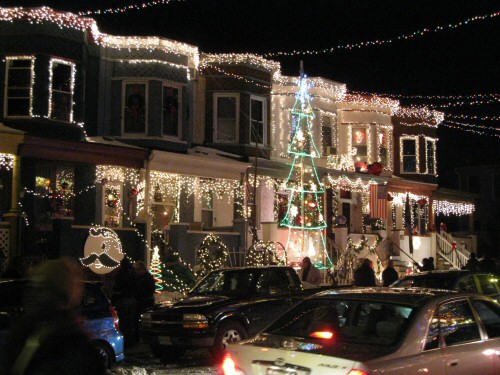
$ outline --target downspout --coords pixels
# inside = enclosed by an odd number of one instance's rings
[[[151,262],[151,226],[152,226],[150,218],[150,183],[150,163],[154,158],[155,155],[153,151],[150,151],[149,155],[145,162],[145,177],[144,175],[145,183],[144,212],[144,217],[146,225],[146,253],[146,265],[148,265],[148,269]]]

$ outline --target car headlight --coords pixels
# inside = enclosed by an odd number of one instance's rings
[[[141,314],[141,318],[140,316],[141,321],[146,320],[151,320],[152,316],[151,317],[151,313],[145,313]]]
[[[183,326],[184,328],[188,328],[203,329],[208,328],[208,321],[206,316],[202,314],[184,314],[183,317]]]

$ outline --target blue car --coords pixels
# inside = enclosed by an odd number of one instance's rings
[[[119,322],[117,314],[115,310],[106,296],[102,289],[102,284],[97,282],[85,282],[85,292],[82,300],[81,309],[82,314],[86,319],[86,327],[94,339],[95,344],[104,362],[108,368],[114,364],[124,360],[124,339],[119,330]],[[22,303],[23,299],[23,294],[28,281],[24,279],[11,279],[7,280],[0,280],[0,354],[4,352],[3,348],[6,343],[7,335],[11,325],[12,319],[22,313],[23,309]]]

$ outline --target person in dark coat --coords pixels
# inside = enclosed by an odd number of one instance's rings
[[[387,266],[382,273],[383,286],[388,286],[399,279],[399,275],[397,271],[395,269],[393,265],[393,261],[389,260],[387,264]]]
[[[148,270],[145,263],[142,261],[136,261],[134,264],[134,268],[137,275],[137,280],[135,294],[134,296],[136,300],[139,314],[143,312],[147,309],[154,306],[154,294],[156,289],[155,280],[152,274]]]
[[[14,324],[9,334],[1,370],[1,374],[18,375],[102,375],[106,374],[105,364],[84,327],[82,317],[77,313],[83,294],[83,283],[81,269],[74,259],[66,258],[43,262],[32,270],[32,275],[25,294],[24,313],[20,320]]]
[[[375,274],[371,266],[371,262],[369,259],[365,258],[360,266],[355,270],[354,277],[354,286],[376,286],[376,281]]]
[[[479,271],[479,262],[476,256],[476,253],[471,251],[470,256],[466,264],[462,269],[474,271]]]
[[[493,273],[497,274],[497,267],[495,259],[491,256],[490,252],[485,252],[484,256],[478,263],[479,270],[483,272]]]
[[[124,342],[127,347],[131,347],[136,343],[138,335],[136,331],[137,327],[136,321],[137,315],[137,307],[135,298],[135,294],[137,286],[137,275],[129,258],[125,257],[122,260],[116,274],[112,297],[112,302],[117,312],[120,322],[120,330],[124,337]]]
[[[429,258],[423,258],[422,261],[422,265],[415,263],[416,267],[417,267],[418,271],[422,272],[429,271],[433,270],[433,267]]]

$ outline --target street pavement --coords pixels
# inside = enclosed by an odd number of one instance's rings
[[[147,345],[140,343],[133,347],[125,350],[125,361],[116,365],[108,371],[108,375],[159,375],[168,374],[191,375],[217,375],[222,374],[214,363],[210,355],[207,350],[188,351],[175,363],[164,364],[157,358],[152,355]]]

